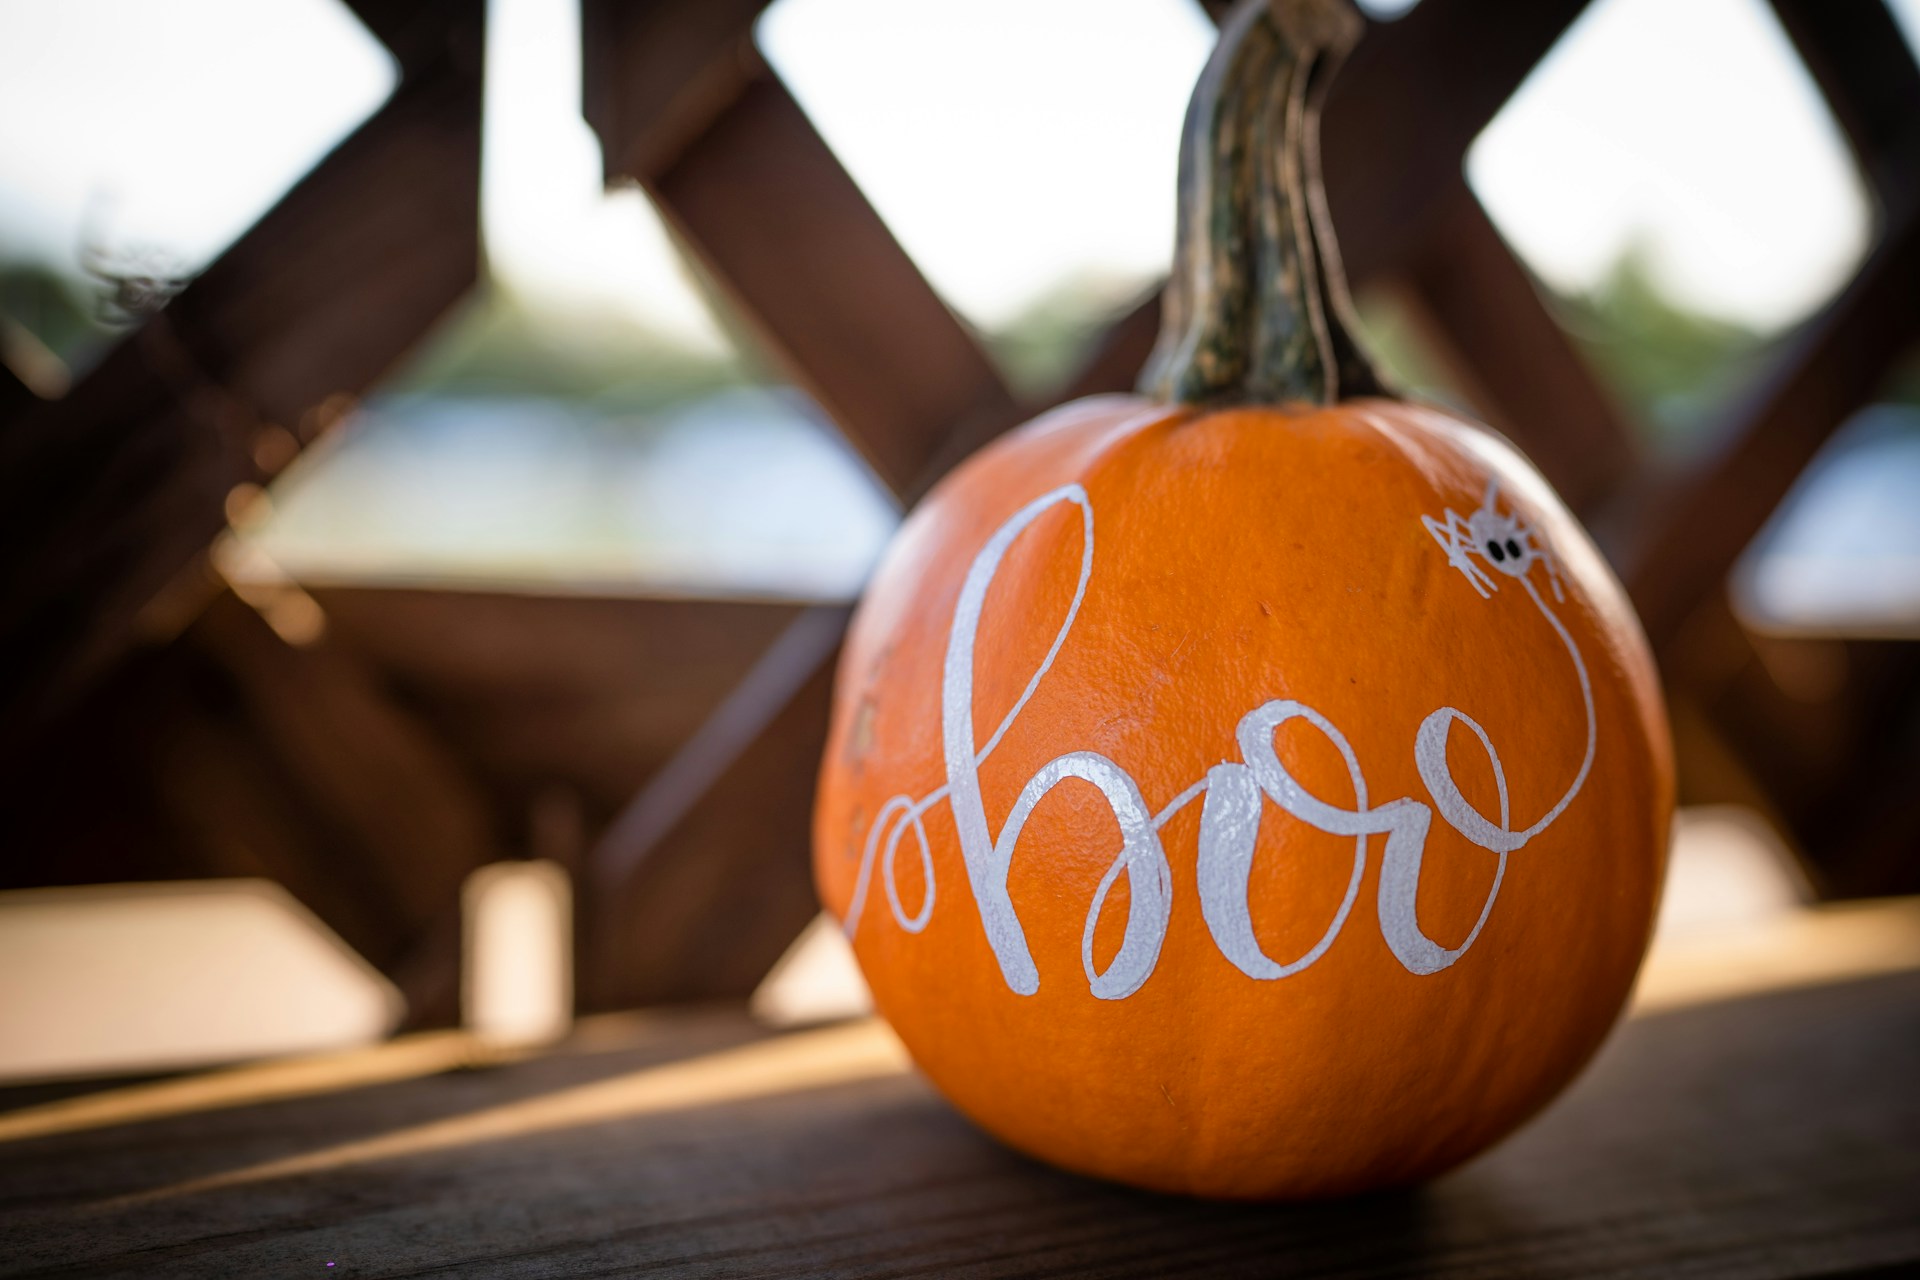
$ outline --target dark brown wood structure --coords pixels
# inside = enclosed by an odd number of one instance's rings
[[[403,986],[418,1024],[452,1018],[459,884],[470,868],[503,856],[543,854],[570,864],[582,889],[581,998],[588,1009],[745,995],[812,914],[805,821],[844,609],[736,602],[547,598],[465,590],[315,589],[330,626],[318,643],[289,644],[208,570],[207,547],[253,492],[337,420],[476,283],[482,0],[348,0],[403,68],[394,97],[208,271],[58,401],[0,388],[0,638],[0,824],[10,834],[4,886],[243,874],[279,879]],[[1920,70],[1883,4],[1770,0],[1841,124],[1879,205],[1878,241],[1857,279],[1793,341],[1701,462],[1671,473],[1649,459],[1463,181],[1464,150],[1584,7],[1583,0],[1426,0],[1400,20],[1372,25],[1330,100],[1324,129],[1329,196],[1351,274],[1401,295],[1487,419],[1518,442],[1601,535],[1644,618],[1668,681],[1686,800],[1756,804],[1793,838],[1828,895],[1881,894],[1920,886],[1920,664],[1907,643],[1766,640],[1741,628],[1721,588],[1730,567],[1813,453],[1920,335]],[[1024,402],[921,275],[753,44],[761,0],[584,0],[585,115],[602,141],[608,181],[641,184],[767,354],[823,407],[897,496],[908,502],[969,450],[1055,400],[1130,384],[1155,334],[1155,299],[1116,319],[1081,371],[1052,396]],[[1845,675],[1812,700],[1780,674],[1812,662]]]

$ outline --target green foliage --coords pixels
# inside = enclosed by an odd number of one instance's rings
[[[1721,408],[1766,363],[1773,336],[1676,305],[1664,292],[1645,252],[1636,248],[1623,255],[1600,286],[1589,293],[1555,298],[1561,321],[1636,422],[1647,432],[1649,444],[1662,453],[1685,452],[1702,442]]]
[[[1471,400],[1463,393],[1420,334],[1414,316],[1396,294],[1386,288],[1360,291],[1353,300],[1361,339],[1379,374],[1397,393],[1442,405],[1470,415],[1475,413]]]
[[[0,315],[23,328],[68,368],[77,371],[91,365],[98,356],[123,331],[101,322],[83,291],[83,287],[45,263],[32,261],[0,261]]]
[[[401,394],[538,397],[590,402],[607,409],[644,411],[696,399],[720,389],[753,380],[735,355],[692,348],[619,310],[592,311],[546,306],[497,283],[482,288],[451,315],[385,389]]]
[[[1061,281],[1010,322],[981,337],[1017,394],[1042,397],[1062,386],[1091,353],[1106,327],[1138,302],[1144,288],[1138,280],[1118,280],[1103,276],[1076,275]]]

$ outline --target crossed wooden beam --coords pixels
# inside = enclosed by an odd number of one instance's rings
[[[34,551],[0,578],[0,631],[23,658],[0,687],[7,725],[21,741],[108,667],[222,526],[234,484],[262,481],[319,432],[472,286],[476,274],[480,0],[355,0],[354,10],[395,53],[405,73],[396,96],[213,267],[63,401],[26,408],[0,437],[0,530]],[[1920,328],[1916,234],[1920,74],[1884,7],[1773,0],[1776,11],[1826,94],[1883,208],[1881,242],[1855,282],[1805,331],[1758,396],[1735,413],[1720,451],[1685,475],[1658,475],[1464,182],[1465,149],[1584,7],[1584,0],[1426,0],[1397,22],[1373,25],[1336,87],[1324,121],[1328,190],[1351,275],[1399,290],[1482,413],[1524,447],[1615,554],[1677,695],[1711,710],[1713,679],[1684,642],[1704,625],[1739,634],[1717,585],[1816,448],[1874,389]],[[1048,405],[1021,401],[910,260],[752,43],[761,0],[584,0],[585,114],[602,141],[608,180],[639,182],[768,355],[821,406],[903,504],[976,446]],[[582,999],[599,1007],[740,994],[751,988],[814,910],[806,869],[811,789],[845,609],[804,611],[587,854]],[[1055,399],[1129,386],[1155,335],[1158,307],[1151,297],[1120,319]],[[431,963],[415,990],[445,990],[454,892],[444,867],[408,919]]]

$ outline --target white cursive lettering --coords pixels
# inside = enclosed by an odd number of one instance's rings
[[[877,856],[891,914],[902,929],[917,935],[928,926],[936,899],[933,857],[922,815],[947,799],[981,925],[1009,989],[1024,996],[1038,992],[1040,978],[1007,887],[1012,858],[1027,820],[1043,798],[1071,777],[1098,789],[1120,827],[1121,847],[1088,904],[1082,940],[1083,969],[1092,995],[1123,1000],[1147,982],[1157,964],[1171,912],[1173,883],[1159,831],[1182,808],[1203,795],[1195,875],[1202,915],[1220,953],[1251,979],[1276,981],[1319,961],[1344,930],[1364,877],[1370,836],[1385,835],[1376,905],[1381,932],[1394,956],[1413,974],[1433,974],[1452,965],[1474,945],[1491,913],[1512,854],[1553,824],[1582,789],[1594,759],[1596,728],[1591,682],[1578,646],[1528,576],[1535,564],[1544,565],[1556,599],[1564,599],[1557,565],[1533,529],[1498,511],[1498,491],[1490,481],[1482,507],[1465,519],[1448,509],[1442,521],[1422,516],[1423,524],[1482,598],[1497,590],[1493,572],[1518,581],[1569,652],[1581,690],[1588,724],[1585,755],[1573,782],[1544,816],[1522,831],[1512,829],[1505,770],[1486,730],[1464,712],[1445,706],[1428,715],[1415,734],[1414,762],[1434,804],[1405,797],[1370,807],[1363,772],[1350,743],[1325,716],[1297,700],[1272,700],[1246,713],[1235,731],[1242,761],[1217,764],[1157,813],[1151,812],[1134,778],[1113,760],[1092,751],[1070,751],[1043,765],[1025,784],[996,837],[988,828],[978,773],[1035,693],[1061,651],[1085,598],[1094,559],[1094,510],[1082,486],[1066,485],[1032,500],[998,528],[972,562],[956,604],[943,667],[942,738],[947,782],[919,799],[897,794],[884,803],[869,828],[844,929],[852,938],[862,917]],[[1074,596],[1046,654],[985,745],[976,749],[973,720],[974,656],[987,593],[1011,545],[1043,514],[1065,502],[1081,512],[1082,554]],[[1322,833],[1354,838],[1354,865],[1342,900],[1321,937],[1300,957],[1284,963],[1268,957],[1254,933],[1248,894],[1264,800]],[[1427,836],[1436,810],[1452,829],[1498,857],[1494,878],[1476,922],[1460,946],[1447,949],[1428,937],[1417,922],[1417,898]],[[1340,752],[1354,795],[1349,808],[1311,794],[1281,763],[1273,743],[1278,728],[1296,718],[1310,724]],[[1498,796],[1498,822],[1480,813],[1462,794],[1446,759],[1448,737],[1456,721],[1472,732],[1489,758]],[[1130,889],[1121,946],[1104,971],[1096,968],[1092,942],[1110,891],[1122,873]],[[899,844],[912,830],[925,881],[920,908],[909,914],[901,899],[895,868]]]

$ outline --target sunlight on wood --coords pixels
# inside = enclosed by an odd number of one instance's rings
[[[437,1074],[447,1070],[497,1061],[463,1031],[419,1033],[369,1048],[253,1064],[58,1100],[0,1116],[0,1143],[324,1094]]]
[[[596,1124],[902,1074],[910,1068],[906,1052],[890,1029],[876,1019],[829,1028],[797,1033],[639,1071],[479,1111],[103,1202],[97,1207],[108,1208],[303,1175]]]
[[[1655,948],[1641,974],[1631,1005],[1632,1014],[1648,1014],[1685,1006],[1796,987],[1805,987],[1920,969],[1920,897],[1833,904],[1781,913],[1763,921],[1702,932]]]
[[[485,1043],[463,1029],[413,1033],[365,1048],[246,1064],[172,1079],[126,1086],[37,1105],[0,1115],[0,1143],[289,1100],[420,1078],[462,1069],[503,1065],[532,1055],[536,1046],[512,1048]],[[628,1049],[643,1035],[658,1034],[664,1020],[658,1015],[641,1010],[578,1018],[560,1053],[591,1053]]]
[[[898,1075],[911,1070],[906,1051],[883,1021],[873,1018],[816,1030],[798,1032],[454,1117],[164,1187],[102,1204],[105,1208],[246,1185],[590,1125]],[[1643,972],[1630,1012],[1637,1016],[1731,998],[1920,969],[1920,897],[1786,911],[1761,922],[1714,930],[1656,948]]]

